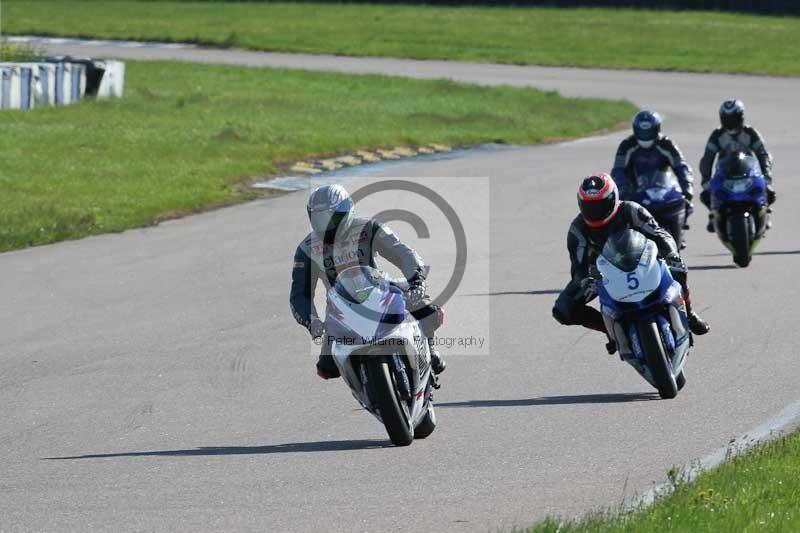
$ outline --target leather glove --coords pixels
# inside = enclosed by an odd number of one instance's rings
[[[416,276],[409,281],[410,284],[405,296],[407,307],[413,310],[421,308],[424,304],[427,293],[425,279],[421,276]]]
[[[312,338],[318,338],[323,336],[325,332],[325,325],[319,318],[315,317],[311,321],[308,326],[308,330]]]
[[[767,184],[766,188],[767,200],[768,204],[771,205],[775,203],[776,197],[776,193],[772,184]]]
[[[597,296],[596,278],[592,277],[588,277],[581,280],[581,291],[583,295],[587,301],[592,299]]]
[[[678,254],[673,252],[668,255],[664,258],[667,265],[671,270],[679,272],[687,272],[687,268],[684,261]]]
[[[710,191],[706,190],[705,190],[701,192],[700,197],[701,201],[706,207],[710,207],[710,203],[711,197]]]

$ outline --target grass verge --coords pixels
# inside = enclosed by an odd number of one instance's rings
[[[568,532],[573,533],[598,532],[631,532],[642,533],[653,532],[800,531],[800,433],[795,433],[735,457],[717,468],[704,473],[693,482],[686,483],[677,478],[673,479],[674,491],[661,498],[652,507],[621,513],[601,513],[576,521],[546,520],[528,529],[528,533]]]
[[[5,62],[16,62],[37,61],[43,59],[43,54],[31,47],[26,45],[20,45],[8,43],[3,40],[0,40],[0,61]]]
[[[0,136],[0,251],[152,224],[165,217],[252,198],[253,193],[238,183],[274,173],[281,165],[312,155],[330,155],[358,149],[433,142],[465,146],[482,142],[533,143],[555,138],[569,138],[618,125],[636,110],[627,102],[564,98],[554,92],[509,87],[483,87],[440,80],[415,80],[403,78],[156,62],[129,62],[124,99],[85,101],[73,107],[1,112]]]
[[[447,7],[394,5],[233,2],[215,2],[52,0],[5,0],[4,21],[7,32],[19,34],[41,34],[172,41],[184,41],[267,50],[367,56],[388,56],[426,59],[431,58],[529,64],[800,75],[800,18],[709,12],[589,8],[579,9],[490,7]]]

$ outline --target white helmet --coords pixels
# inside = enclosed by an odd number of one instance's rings
[[[307,205],[307,210],[312,230],[319,236],[331,241],[337,234],[344,235],[351,225],[353,217],[353,202],[347,191],[340,185],[336,184],[319,187],[312,191],[308,198]]]

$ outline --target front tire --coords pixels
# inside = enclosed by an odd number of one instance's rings
[[[677,376],[675,381],[676,381],[677,390],[679,391],[683,389],[685,385],[686,381],[684,371],[680,371],[682,372]]]
[[[367,364],[367,371],[368,381],[371,385],[372,399],[376,404],[389,437],[392,443],[397,446],[406,446],[412,443],[414,436],[411,426],[396,389],[388,362],[383,358],[371,357]]]
[[[664,399],[670,399],[676,397],[678,389],[676,382],[671,370],[671,365],[664,349],[659,330],[658,325],[654,320],[644,322],[639,322],[637,326],[642,349],[644,353],[647,365],[652,375],[660,396]]]
[[[734,262],[740,267],[747,267],[751,260],[751,242],[748,221],[748,217],[741,213],[738,213],[731,216],[729,222],[731,230],[731,242],[734,252]]]
[[[414,438],[419,439],[423,439],[432,434],[436,427],[436,420],[433,403],[429,403],[427,412],[420,423],[417,426],[414,431]]]

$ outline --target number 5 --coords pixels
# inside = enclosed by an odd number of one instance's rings
[[[638,289],[639,285],[639,281],[637,277],[636,276],[635,272],[631,272],[627,274],[628,288],[632,290]]]

